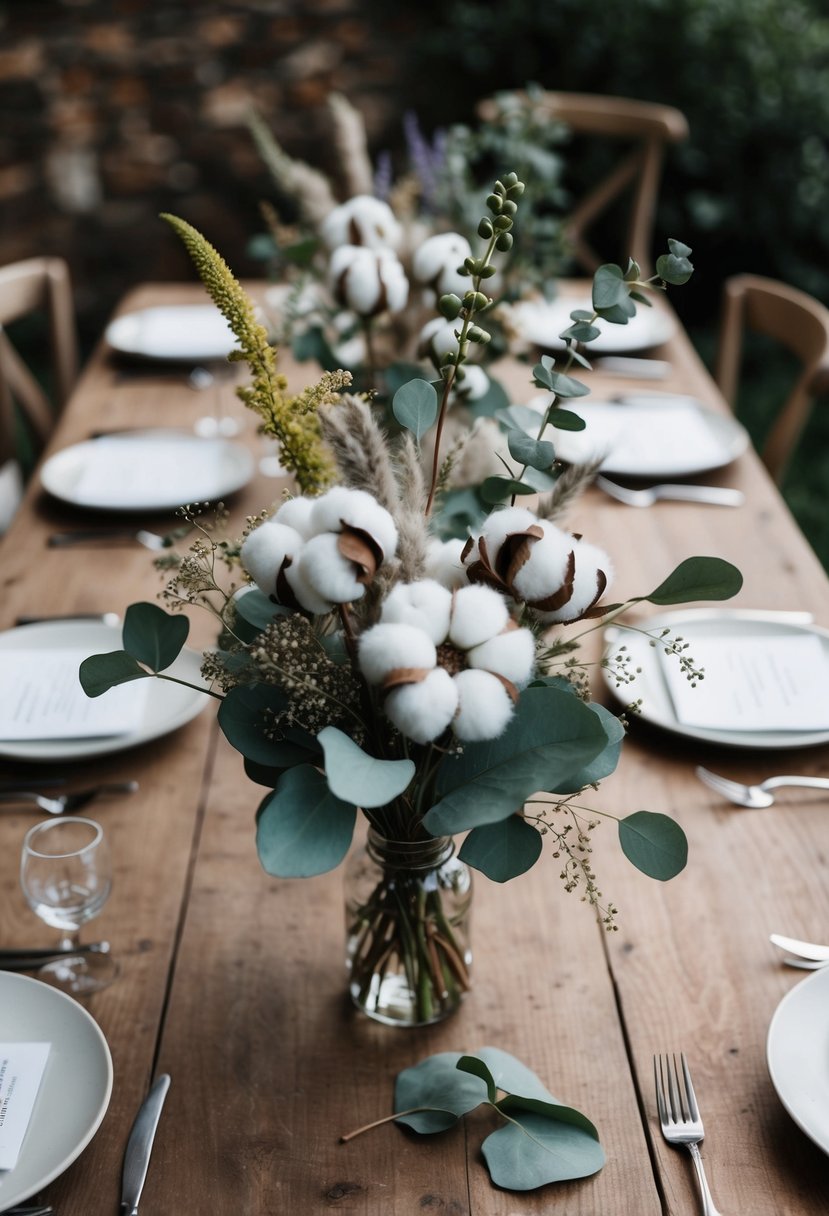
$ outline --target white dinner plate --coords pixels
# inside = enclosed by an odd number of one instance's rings
[[[143,720],[136,731],[115,736],[28,741],[0,741],[0,758],[45,762],[78,760],[100,756],[142,744],[167,734],[190,721],[205,708],[210,698],[204,693],[177,683],[148,678],[146,682],[148,693]],[[94,621],[56,621],[39,622],[0,633],[0,650],[29,649],[78,650],[78,665],[88,656],[122,649],[121,626]],[[194,650],[184,649],[169,669],[169,673],[202,688],[206,687],[200,672],[202,656]]]
[[[149,429],[109,435],[81,442],[58,451],[45,462],[40,473],[42,485],[54,497],[71,505],[89,509],[125,512],[174,510],[190,503],[213,501],[233,494],[248,483],[254,472],[253,456],[244,445],[219,438],[203,438],[186,431],[166,429]]]
[[[591,352],[597,354],[624,354],[648,349],[661,345],[675,333],[675,322],[672,316],[660,308],[638,305],[636,314],[625,326],[599,319],[594,323],[601,331],[597,337],[585,345],[588,359]],[[573,324],[570,315],[572,311],[579,309],[592,313],[593,309],[590,299],[557,298],[551,301],[537,300],[519,301],[509,309],[509,320],[521,337],[544,350],[563,350],[566,344],[557,336]]]
[[[720,745],[753,749],[787,749],[813,746],[829,742],[829,730],[721,730],[689,725],[678,720],[665,681],[659,647],[652,647],[648,636],[611,624],[605,630],[606,654],[612,654],[623,644],[627,649],[629,670],[641,669],[632,683],[617,687],[608,668],[601,668],[604,682],[615,698],[627,704],[640,698],[642,703],[638,713],[631,715],[676,734]],[[829,631],[814,625],[785,620],[784,615],[760,610],[714,609],[679,610],[658,614],[637,622],[637,627],[648,631],[649,635],[657,636],[662,628],[669,627],[673,636],[680,635],[689,644],[688,655],[693,658],[695,637],[739,638],[749,634],[767,639],[771,649],[776,639],[788,636],[815,635],[819,640],[829,663]]]
[[[119,353],[142,359],[196,363],[224,359],[239,344],[226,320],[213,304],[151,307],[117,317],[106,328],[105,337],[110,346]]]
[[[79,1003],[51,986],[22,975],[0,972],[0,1041],[50,1042],[51,1049],[17,1164],[13,1170],[0,1172],[0,1212],[30,1197],[61,1175],[86,1147],[100,1125],[109,1104],[113,1075],[109,1046],[96,1022]]]
[[[829,968],[823,968],[794,986],[780,1002],[771,1020],[767,1037],[767,1064],[772,1083],[784,1107],[795,1122],[824,1152],[829,1153],[829,1016]]]
[[[554,442],[557,457],[567,463],[585,464],[601,458],[601,472],[636,478],[673,478],[691,476],[723,467],[738,458],[749,446],[749,437],[742,425],[731,415],[711,409],[692,397],[652,393],[615,402],[581,398],[564,402],[568,411],[578,414],[587,424],[582,432],[547,428],[546,436]],[[530,407],[541,411],[549,406],[550,397],[548,393],[532,399]]]

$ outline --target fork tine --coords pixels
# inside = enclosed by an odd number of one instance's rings
[[[681,1102],[678,1087],[678,1078],[675,1054],[672,1059],[668,1058],[667,1065],[669,1098],[671,1110],[671,1115],[674,1122],[678,1122],[686,1118]]]
[[[654,1070],[654,1076],[658,1115],[661,1124],[667,1122],[667,1113],[662,1072],[663,1064],[663,1057],[655,1055],[653,1060]]]
[[[699,1122],[699,1108],[697,1104],[697,1094],[694,1093],[694,1088],[688,1068],[688,1061],[686,1058],[686,1053],[682,1052],[679,1057],[682,1061],[682,1074],[686,1083],[686,1096],[688,1100],[688,1109],[690,1116],[695,1122]]]

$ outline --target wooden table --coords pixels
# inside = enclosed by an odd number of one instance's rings
[[[634,721],[619,770],[596,795],[595,806],[618,813],[644,808],[672,813],[690,837],[690,861],[683,875],[666,885],[646,879],[623,860],[610,822],[597,833],[595,860],[603,891],[620,909],[619,932],[603,933],[586,907],[564,893],[550,849],[531,873],[502,888],[478,877],[474,912],[475,988],[456,1017],[425,1031],[392,1031],[358,1016],[345,999],[341,873],[301,881],[275,880],[261,871],[254,849],[254,811],[261,793],[245,778],[240,758],[219,734],[212,709],[162,741],[67,770],[73,781],[137,777],[140,793],[95,808],[111,839],[115,865],[114,892],[95,929],[109,938],[123,970],[119,981],[87,1002],[111,1045],[116,1079],[109,1111],[89,1148],[46,1192],[61,1216],[108,1214],[117,1209],[122,1156],[132,1118],[156,1072],[173,1075],[141,1208],[146,1213],[308,1214],[338,1211],[393,1216],[430,1212],[507,1216],[556,1210],[574,1216],[652,1216],[697,1211],[689,1159],[664,1145],[655,1122],[651,1054],[683,1048],[689,1055],[707,1132],[703,1158],[721,1211],[766,1216],[828,1212],[827,1160],[785,1114],[766,1074],[765,1037],[775,1005],[803,974],[782,967],[768,932],[825,941],[829,922],[829,814],[822,797],[783,792],[775,808],[754,812],[732,809],[696,782],[692,766],[702,761],[742,780],[788,770],[829,773],[827,748],[790,755],[728,752],[668,736]],[[492,1188],[477,1149],[490,1121],[475,1115],[446,1135],[425,1140],[388,1124],[343,1146],[339,1134],[389,1113],[397,1071],[441,1050],[473,1050],[489,1043],[510,1051],[536,1071],[558,1098],[586,1112],[599,1128],[608,1163],[596,1177],[523,1195]],[[740,511],[666,504],[639,512],[589,491],[567,522],[615,554],[615,598],[648,591],[686,555],[713,552],[737,563],[746,575],[740,606],[812,610],[818,623],[829,626],[829,583],[756,458],[751,453],[714,479],[743,488],[748,502]],[[35,483],[2,548],[2,628],[22,614],[122,610],[135,599],[153,599],[160,584],[149,554],[140,548],[55,550],[46,546],[48,533],[82,518],[45,499]],[[191,425],[206,403],[177,370],[125,373],[102,348],[94,354],[53,440],[55,450],[101,429],[157,423]],[[0,824],[0,944],[52,940],[25,906],[16,878],[20,843],[32,815],[4,812]],[[658,353],[674,364],[668,387],[725,407],[682,332]],[[145,285],[124,299],[123,311],[159,302],[202,300],[199,286]],[[237,519],[273,500],[277,483],[259,477],[233,504]],[[520,401],[531,395],[526,367],[504,369]],[[592,372],[594,395],[636,385]],[[196,616],[194,638],[209,641],[209,621]],[[24,766],[6,765],[4,775],[33,776]],[[287,361],[282,366],[299,385],[305,374]],[[232,399],[232,384],[214,390]]]

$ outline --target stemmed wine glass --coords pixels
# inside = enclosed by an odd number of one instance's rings
[[[105,988],[118,974],[118,966],[108,953],[72,954],[79,947],[80,927],[101,911],[111,891],[112,872],[109,848],[101,826],[91,819],[73,817],[40,822],[27,832],[22,846],[20,881],[23,893],[32,910],[45,922],[63,933],[58,947],[65,955],[40,967],[38,977],[75,997]]]

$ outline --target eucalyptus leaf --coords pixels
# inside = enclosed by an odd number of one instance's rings
[[[550,411],[548,418],[549,424],[558,429],[574,432],[578,432],[586,429],[586,422],[581,416],[565,409],[561,408],[557,408]]]
[[[486,1087],[488,1101],[494,1105],[498,1099],[497,1086],[490,1070],[484,1061],[479,1056],[469,1055],[464,1055],[457,1061],[456,1068],[460,1071],[479,1078],[483,1081]]]
[[[428,1108],[411,1114],[401,1114],[397,1121],[422,1134],[431,1134],[446,1130],[460,1118],[487,1100],[487,1085],[478,1077],[458,1070],[457,1063],[464,1057],[459,1052],[444,1052],[429,1057],[418,1064],[400,1072],[396,1079],[394,1095],[394,1112],[412,1111],[416,1108]]]
[[[451,538],[466,538],[470,531],[478,528],[486,516],[487,512],[475,489],[467,487],[445,493],[440,496],[437,508],[432,517],[432,529],[443,540]]]
[[[384,806],[405,791],[415,774],[415,765],[410,759],[382,760],[371,756],[360,748],[351,738],[335,727],[327,726],[316,736],[324,752],[326,778],[332,793],[350,803],[365,808]]]
[[[599,1142],[580,1127],[528,1112],[522,1114],[517,1121],[497,1130],[485,1139],[481,1149],[494,1184],[511,1190],[528,1191],[555,1182],[585,1177],[595,1173],[605,1165],[605,1154]]]
[[[264,799],[257,812],[256,845],[261,864],[267,873],[279,877],[308,877],[331,871],[341,862],[350,847],[356,816],[356,808],[332,794],[323,775],[311,765],[300,765],[287,770],[279,779],[273,792]]]
[[[592,289],[592,301],[594,309],[598,312],[609,309],[619,305],[628,298],[629,289],[620,266],[611,264],[606,264],[597,268],[594,274]]]
[[[486,1064],[498,1089],[509,1094],[519,1094],[528,1098],[554,1103],[556,1100],[536,1074],[518,1058],[500,1048],[487,1046],[478,1050],[475,1054]]]
[[[524,465],[537,470],[550,470],[555,459],[555,449],[552,442],[534,439],[522,430],[511,430],[507,436],[509,452],[514,459]]]
[[[742,574],[734,565],[718,557],[695,556],[684,560],[653,592],[642,598],[657,605],[669,605],[697,600],[722,600],[730,598],[739,592],[743,582]]]
[[[413,362],[401,361],[395,361],[384,370],[383,375],[386,392],[392,397],[405,384],[415,379],[423,379],[423,366]]]
[[[79,666],[79,680],[86,695],[91,698],[99,696],[111,688],[136,679],[150,678],[150,673],[140,666],[134,657],[123,650],[89,656]]]
[[[663,814],[639,810],[619,821],[619,838],[621,847],[625,855],[636,868],[650,877],[662,881],[667,881],[682,871],[687,862],[688,844],[682,828],[671,818]]]
[[[278,780],[285,770],[281,767],[262,765],[248,759],[244,759],[244,770],[249,779],[259,785],[272,789],[276,787]]]
[[[577,773],[570,776],[563,786],[557,787],[554,792],[558,794],[571,793],[602,780],[613,772],[617,766],[625,734],[625,730],[618,718],[603,706],[594,702],[587,702],[587,707],[601,719],[607,738],[607,745],[593,760]]]
[[[693,273],[693,266],[689,259],[692,252],[691,248],[681,242],[669,238],[668,243],[670,253],[659,256],[656,265],[656,272],[664,281],[672,285],[681,285],[688,281]]]
[[[525,496],[536,493],[536,489],[526,480],[522,481],[514,478],[495,475],[486,478],[480,487],[480,495],[484,502],[495,505],[514,495]]]
[[[415,379],[406,383],[395,392],[392,403],[392,409],[395,417],[402,426],[414,433],[417,443],[436,421],[438,409],[438,397],[434,386],[428,381],[421,379]]]
[[[465,838],[458,855],[461,860],[487,876],[490,880],[501,883],[508,881],[528,871],[540,857],[542,850],[542,839],[540,833],[520,815],[514,814],[498,822],[473,828]]]
[[[275,616],[288,615],[288,609],[281,605],[276,604],[257,587],[251,587],[235,597],[234,606],[239,617],[248,624],[261,631],[271,624]]]
[[[287,697],[282,690],[272,685],[261,684],[239,685],[228,691],[218,710],[219,725],[229,742],[245,758],[266,766],[283,767],[296,761],[287,758],[293,749],[291,744],[286,748],[269,736],[273,731],[273,715],[284,709],[287,704]]]
[[[531,488],[534,493],[545,493],[553,489],[558,479],[559,473],[552,473],[538,470],[528,466],[522,475],[522,483]]]
[[[517,429],[534,436],[540,431],[543,414],[527,406],[519,405],[511,405],[507,408],[496,412],[495,419],[510,429]]]
[[[188,618],[181,614],[173,615],[166,612],[157,604],[145,602],[130,604],[125,613],[122,635],[123,649],[155,672],[163,671],[175,661],[185,644],[189,631],[190,623]]]
[[[560,339],[584,343],[590,342],[600,335],[601,331],[599,327],[584,321],[577,321],[559,334]]]
[[[600,315],[602,319],[614,324],[626,325],[629,321],[636,313],[636,306],[629,294],[625,299],[617,304],[601,310]]]
[[[539,376],[539,365],[532,371],[536,384],[548,388],[561,398],[569,398],[585,396],[590,393],[590,389],[580,381],[565,374],[542,368],[542,374]]]
[[[438,769],[436,784],[437,802],[424,817],[424,827],[434,835],[449,834],[505,819],[532,794],[558,786],[600,754],[606,745],[607,738],[602,722],[583,702],[559,688],[544,685],[527,688],[522,692],[514,715],[505,732],[496,739],[466,745],[460,755],[445,755]]]

